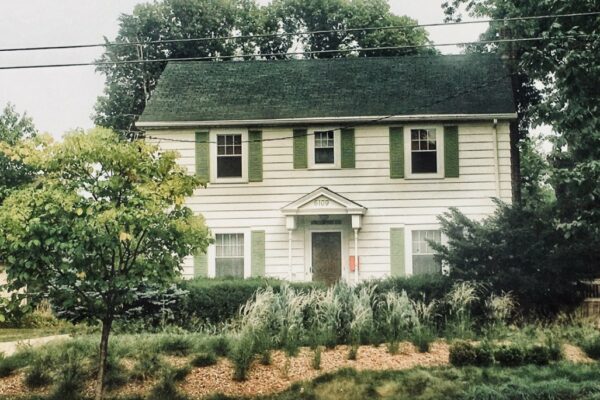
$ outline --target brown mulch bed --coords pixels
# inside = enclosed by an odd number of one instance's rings
[[[385,346],[374,347],[370,346],[361,346],[358,352],[357,360],[348,360],[348,346],[340,346],[331,350],[323,350],[321,357],[321,370],[316,370],[311,367],[313,352],[309,349],[303,347],[297,357],[288,358],[280,351],[273,352],[271,365],[265,366],[255,362],[249,372],[247,381],[237,382],[232,380],[233,369],[230,360],[222,359],[214,366],[194,369],[186,379],[181,386],[184,392],[198,396],[202,396],[214,393],[222,393],[227,395],[246,396],[264,395],[278,392],[286,389],[295,382],[312,379],[319,375],[346,367],[350,367],[359,370],[389,370],[406,369],[418,366],[432,366],[447,365],[449,356],[448,345],[442,342],[433,343],[430,353],[418,353],[412,345],[407,343],[402,345],[399,353],[395,355],[389,354]]]
[[[325,373],[333,372],[342,368],[353,368],[359,370],[397,370],[408,369],[419,366],[430,367],[448,365],[449,345],[441,341],[433,344],[429,353],[420,353],[410,343],[403,343],[398,354],[392,355],[388,353],[386,346],[361,346],[358,351],[357,360],[348,360],[349,346],[339,346],[334,349],[323,349],[321,356],[321,369],[315,370],[311,365],[313,351],[307,348],[302,348],[296,357],[288,357],[281,351],[273,351],[271,365],[265,366],[256,361],[252,365],[246,381],[238,382],[233,380],[233,365],[227,358],[221,358],[216,365],[192,369],[190,374],[177,386],[185,393],[194,397],[201,397],[216,393],[221,393],[232,396],[251,396],[273,394],[287,389],[295,382],[309,380]],[[31,391],[23,383],[24,372],[20,372],[12,376],[0,380],[0,396],[10,396],[26,394],[49,394],[50,388]],[[146,395],[156,381],[142,382],[131,381],[113,393],[123,395]],[[573,362],[594,362],[576,346],[564,344],[565,360]],[[186,365],[192,357],[165,357],[166,361],[172,366],[179,367]],[[86,382],[85,393],[92,395],[95,381]],[[130,369],[132,364],[131,360],[124,360],[125,369]]]

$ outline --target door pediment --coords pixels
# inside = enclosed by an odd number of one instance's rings
[[[356,215],[362,215],[366,212],[366,208],[357,203],[350,200],[324,187],[321,187],[314,191],[285,206],[282,210],[284,215],[328,215],[333,214]]]

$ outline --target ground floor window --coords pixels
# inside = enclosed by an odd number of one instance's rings
[[[412,267],[413,275],[438,273],[442,272],[441,264],[434,259],[434,255],[435,253],[429,242],[429,241],[441,243],[441,232],[438,230],[412,230]]]
[[[244,233],[228,233],[226,234],[216,234],[215,239],[215,277],[233,277],[244,278]]]

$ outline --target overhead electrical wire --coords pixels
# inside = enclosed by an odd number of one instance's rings
[[[219,36],[192,38],[170,39],[151,40],[147,41],[117,42],[65,45],[22,47],[4,48],[0,48],[0,52],[11,52],[72,49],[84,48],[150,45],[168,43],[179,43],[247,39],[305,36],[333,33],[363,32],[383,30],[402,30],[419,28],[436,27],[446,26],[447,27],[466,25],[490,23],[504,23],[518,21],[540,20],[545,19],[590,16],[600,16],[600,11],[595,12],[572,13],[558,14],[550,14],[534,16],[513,17],[500,19],[488,19],[442,23],[415,24],[407,25],[399,25],[376,27],[371,26],[367,27],[325,30],[320,30],[301,32],[283,32],[263,34]]]
[[[584,38],[592,37],[596,38],[600,36],[595,34],[580,34],[576,35],[556,36],[543,36],[524,38],[498,39],[482,40],[478,41],[415,45],[389,46],[343,49],[289,52],[283,53],[249,53],[229,55],[172,58],[107,61],[72,63],[42,64],[7,66],[1,66],[0,70],[36,69],[45,68],[78,67],[85,66],[119,65],[128,64],[143,64],[174,61],[184,62],[195,61],[222,60],[239,58],[276,57],[302,55],[329,54],[374,51],[384,51],[425,48],[493,44],[567,39]]]

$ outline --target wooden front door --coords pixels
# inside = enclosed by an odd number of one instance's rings
[[[340,279],[341,275],[341,232],[312,232],[311,242],[312,250],[312,265],[313,281],[323,282],[328,285],[332,285]]]

